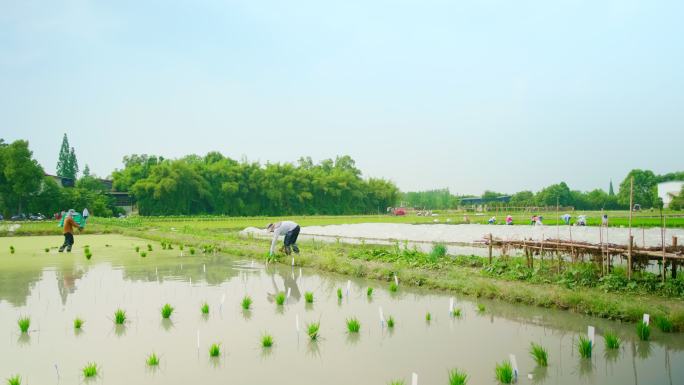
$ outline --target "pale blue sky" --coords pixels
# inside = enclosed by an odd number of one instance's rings
[[[102,177],[121,165],[122,156],[131,153],[150,153],[173,157],[216,150],[232,157],[264,161],[293,161],[304,155],[316,160],[349,153],[367,176],[384,176],[394,181],[404,190],[448,187],[455,193],[481,193],[485,188],[506,192],[539,188],[564,179],[574,189],[607,188],[610,177],[618,184],[630,168],[647,168],[659,172],[684,170],[684,1],[512,1],[508,0],[460,1],[203,1],[0,1],[0,138],[29,140],[36,157],[50,173],[54,171],[62,133],[67,132],[80,160]]]

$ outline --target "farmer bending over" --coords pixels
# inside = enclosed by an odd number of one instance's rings
[[[74,221],[73,216],[73,210],[70,210],[66,215],[64,222],[63,228],[64,240],[64,244],[59,248],[59,252],[63,252],[66,247],[67,252],[71,252],[72,247],[74,243],[73,228],[78,227],[80,231],[82,228]]]
[[[278,241],[278,236],[284,235],[284,245],[282,249],[280,249],[290,256],[290,247],[292,247],[292,251],[298,254],[299,253],[299,249],[296,243],[300,231],[300,227],[297,223],[290,221],[281,221],[283,222],[272,223],[267,226],[267,230],[274,233],[269,255],[274,255],[276,245]]]

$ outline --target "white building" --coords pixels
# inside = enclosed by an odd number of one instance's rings
[[[658,195],[662,200],[665,208],[668,207],[673,197],[678,196],[681,192],[684,185],[684,181],[670,181],[657,184]]]

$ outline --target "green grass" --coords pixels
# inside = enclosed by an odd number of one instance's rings
[[[495,365],[495,377],[500,383],[505,384],[511,384],[513,381],[513,369],[510,361],[507,360]]]
[[[263,334],[261,338],[261,343],[262,347],[267,348],[273,347],[274,341],[273,337],[269,334]]]
[[[338,300],[342,301],[341,300],[343,299],[343,295],[342,290],[341,288],[337,288],[337,292],[336,290]]]
[[[642,321],[636,324],[636,331],[638,336],[640,340],[645,341],[649,340],[651,332],[651,328],[650,325],[646,324],[646,323]]]
[[[481,314],[485,312],[486,310],[486,308],[484,304],[478,303],[477,306],[477,312]]]
[[[675,331],[674,328],[672,321],[670,321],[667,317],[661,316],[658,316],[654,317],[654,322],[657,327],[663,332],[668,333]]]
[[[18,375],[17,375],[7,378],[7,384],[10,385],[21,385],[21,377]]]
[[[307,327],[307,333],[309,337],[312,341],[314,341],[318,340],[319,336],[320,322],[313,322],[308,324],[307,323],[306,329]]]
[[[395,320],[394,320],[393,316],[390,315],[388,319],[387,320],[387,325],[389,329],[394,328],[395,324]]]
[[[277,305],[280,306],[284,305],[286,298],[286,296],[284,292],[280,292],[276,294],[275,299]]]
[[[24,317],[20,317],[17,322],[21,333],[27,333],[29,329],[31,322],[29,317],[25,316]]]
[[[389,291],[393,293],[396,293],[398,290],[398,286],[393,280],[389,285]]]
[[[353,317],[346,320],[347,329],[349,333],[358,333],[360,329],[360,323],[357,318]]]
[[[114,314],[114,319],[115,323],[119,325],[123,325],[125,323],[126,319],[126,313],[125,311],[121,309],[117,309]]]
[[[314,302],[314,293],[309,291],[308,291],[304,293],[305,301],[306,303],[311,304]]]
[[[368,287],[367,289],[367,293],[366,293],[368,298],[371,298],[373,294],[373,289],[374,291],[373,287]]]
[[[583,336],[579,336],[578,341],[578,351],[580,355],[580,357],[585,358],[591,358],[593,348],[591,342],[588,337]]]
[[[220,344],[217,344],[215,343],[211,345],[209,349],[209,353],[210,357],[218,357],[220,354]]]
[[[174,310],[174,309],[170,304],[166,303],[161,309],[161,314],[164,319],[169,319],[172,314]]]
[[[86,378],[92,378],[97,376],[98,372],[98,366],[96,363],[90,362],[82,369],[83,376]]]
[[[614,332],[610,331],[606,331],[604,335],[604,341],[606,349],[609,350],[618,349],[620,346],[621,341],[620,340],[618,336]]]
[[[465,372],[458,369],[453,369],[448,372],[449,385],[466,385],[468,381],[468,376]]]
[[[241,302],[241,306],[244,310],[248,310],[250,309],[252,304],[252,300],[251,297],[248,296],[244,296]],[[276,302],[278,298],[278,296],[277,295],[276,298]],[[284,303],[284,298],[283,301]]]
[[[208,303],[204,302],[201,306],[201,308],[200,309],[202,314],[209,314],[209,307]]]
[[[432,318],[431,315],[430,311],[429,313],[428,311],[425,315],[425,318],[426,322],[430,322]]]
[[[77,317],[77,318],[74,319],[73,324],[74,329],[81,329],[84,322],[83,320]]]
[[[146,362],[146,364],[151,367],[155,367],[159,365],[159,357],[155,354],[157,353],[152,353],[147,357]]]
[[[530,354],[533,358],[538,366],[543,367],[548,366],[548,355],[547,351],[544,347],[539,344],[531,343],[530,350]]]

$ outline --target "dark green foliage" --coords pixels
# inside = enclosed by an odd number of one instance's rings
[[[143,251],[141,253],[140,251],[140,256],[144,258],[147,256],[147,252]]]
[[[10,254],[14,254],[15,253],[15,249],[14,246],[10,246]]]
[[[62,177],[74,179],[75,181],[78,171],[78,165],[74,149],[73,147],[69,148],[69,141],[65,132],[58,157],[58,161],[56,171],[57,175]]]

